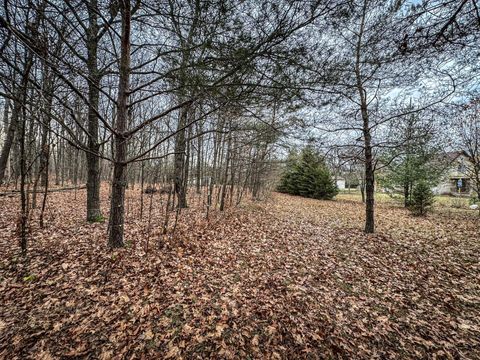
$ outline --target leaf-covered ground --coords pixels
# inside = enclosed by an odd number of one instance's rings
[[[318,201],[276,194],[266,203],[249,204],[222,214],[214,211],[208,224],[196,205],[180,214],[174,237],[162,236],[163,212],[158,194],[153,197],[152,215],[148,216],[149,200],[146,196],[143,220],[139,219],[138,191],[127,203],[129,213],[126,230],[127,248],[110,253],[106,246],[106,224],[85,224],[83,211],[85,195],[83,190],[75,200],[72,192],[51,194],[44,230],[34,224],[27,258],[20,257],[15,236],[16,199],[0,197],[0,358],[10,359],[91,358],[285,358],[317,358],[380,359],[433,358],[474,359],[480,357],[480,220],[473,214],[437,214],[424,218],[411,217],[404,209],[383,204],[377,206],[378,234],[367,236],[362,233],[363,206],[352,201]]]

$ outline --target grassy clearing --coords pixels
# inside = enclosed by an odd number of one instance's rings
[[[435,200],[434,209],[440,210],[451,209],[462,209],[469,210],[469,197],[460,197],[441,195],[436,195]],[[399,195],[395,195],[392,197],[391,195],[384,193],[378,192],[375,194],[375,198],[378,203],[385,203],[390,204],[396,206],[403,206],[403,198]],[[361,193],[358,191],[341,191],[336,197],[336,199],[341,200],[346,200],[350,201],[361,202]]]

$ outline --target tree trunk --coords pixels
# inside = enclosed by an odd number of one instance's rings
[[[408,183],[404,185],[404,207],[408,207],[409,205],[409,198],[410,188]]]
[[[65,177],[65,161],[66,151],[65,142],[63,138],[64,132],[64,128],[61,128],[62,138],[60,141],[60,146],[59,148],[60,152],[59,156],[60,166],[60,182],[62,187],[64,187]]]
[[[233,205],[234,189],[235,185],[236,167],[236,159],[237,153],[235,150],[232,155],[232,157],[230,167],[231,171],[230,176],[231,176],[230,181],[229,205],[231,208]],[[234,139],[233,148],[237,150],[237,143]],[[238,182],[236,183],[240,183],[240,173],[239,171]]]
[[[143,217],[143,211],[144,203],[143,199],[144,189],[144,161],[142,161],[141,166],[140,188],[141,192],[140,197],[140,218],[142,221]]]
[[[73,182],[76,190],[78,183],[78,177],[79,159],[79,151],[77,148],[75,151],[74,166]],[[75,195],[74,199],[76,200],[77,199],[76,194],[77,194],[75,189]]]
[[[100,207],[100,167],[98,153],[99,153],[98,134],[98,115],[97,115],[99,103],[100,76],[97,63],[98,37],[99,28],[97,22],[98,7],[96,0],[91,0],[88,7],[89,25],[87,36],[87,66],[89,75],[88,90],[88,99],[89,103],[88,116],[88,152],[86,153],[87,171],[87,221],[94,222],[102,219],[102,215]]]
[[[225,170],[222,183],[221,197],[220,200],[220,211],[224,211],[226,191],[228,179],[228,173],[230,160],[231,144],[231,132],[229,131],[227,150],[226,153]]]
[[[363,88],[361,90],[361,102],[362,100],[361,110],[363,121],[364,150],[365,156],[365,184],[366,206],[365,233],[374,233],[375,229],[374,210],[374,193],[375,189],[374,178],[374,169],[370,130],[366,99]]]
[[[186,149],[184,165],[183,178],[183,187],[185,195],[185,198],[188,189],[189,177],[191,159],[190,158],[192,154],[191,153],[191,142],[190,140],[186,142]],[[191,137],[192,127],[188,127],[187,135],[187,139]]]
[[[201,173],[203,146],[203,136],[198,136],[197,140],[196,169],[196,193],[199,194],[201,193]],[[197,124],[197,134],[202,132],[202,127],[200,123],[198,126]]]
[[[124,243],[123,239],[124,229],[124,217],[125,209],[124,205],[125,201],[126,173],[126,166],[118,162],[114,164],[113,178],[111,194],[111,202],[109,224],[109,241],[108,243],[110,247],[115,248],[123,247]],[[117,159],[124,154],[125,142],[121,139],[116,139],[114,144],[116,151]]]
[[[373,160],[371,144],[371,136],[369,131],[366,131],[364,135],[365,137],[365,179],[366,184],[365,188],[366,196],[366,212],[365,229],[365,233],[374,233],[375,229],[374,214],[374,175]]]
[[[374,233],[375,229],[374,214],[374,169],[372,148],[371,141],[371,132],[369,120],[367,97],[366,91],[363,86],[361,70],[361,62],[362,40],[365,24],[367,5],[367,1],[365,0],[363,6],[363,13],[361,17],[360,28],[358,34],[358,40],[356,45],[355,64],[356,85],[360,101],[360,109],[363,122],[364,151],[365,157],[365,182],[366,206],[365,233]]]
[[[19,111],[18,135],[17,139],[19,143],[19,159],[20,183],[21,205],[20,232],[20,244],[22,252],[25,256],[27,249],[28,217],[28,189],[26,189],[27,175],[27,156],[25,147],[26,129],[26,111],[25,102],[27,94],[28,74],[33,62],[33,57],[29,56],[26,65],[26,69],[22,83],[22,94],[21,101],[24,102]]]
[[[219,147],[221,143],[221,133],[214,133],[213,138],[213,158],[212,169],[208,185],[207,196],[207,206],[206,217],[208,220],[211,206],[212,206],[212,199],[215,183],[216,172],[217,162]],[[221,129],[221,125],[218,125],[218,128]]]
[[[179,208],[187,208],[185,183],[184,178],[185,153],[186,149],[185,132],[184,126],[185,128],[187,121],[188,108],[182,108],[180,111],[180,115],[178,123],[177,130],[175,138],[174,173],[174,186],[175,192],[177,196]]]
[[[10,101],[11,101],[9,97],[7,97],[6,96],[4,105],[3,122],[3,126],[6,132],[7,128],[8,130],[9,120],[9,115]]]
[[[49,129],[50,125],[50,117],[53,98],[50,94],[46,94],[46,99],[44,119],[42,125],[41,143],[40,156],[39,173],[40,177],[40,183],[44,188],[47,182],[48,174],[48,160],[50,152],[49,147],[48,139],[50,131]]]
[[[27,245],[28,207],[28,198],[27,200],[28,193],[25,188],[27,175],[26,170],[26,163],[25,140],[25,125],[26,119],[23,115],[19,123],[19,136],[18,136],[20,151],[20,180],[21,208],[20,229],[19,227],[20,237],[20,243],[21,249],[23,254],[26,254],[27,249]],[[23,113],[25,116],[25,112],[23,109]]]
[[[131,19],[131,11],[129,1],[120,2],[122,18],[121,53],[120,62],[120,70],[117,105],[117,118],[115,124],[114,147],[115,151],[113,176],[111,198],[111,203],[109,225],[109,239],[108,243],[111,248],[123,247],[124,243],[124,210],[126,179],[126,172],[127,140],[125,133],[128,120],[128,113],[127,106],[129,86],[130,70],[130,41]]]
[[[57,142],[56,146],[57,148],[53,156],[54,160],[55,176],[55,185],[60,185],[60,169],[59,150],[61,146],[59,138],[57,136]]]
[[[11,148],[14,141],[15,134],[18,124],[20,109],[21,104],[18,98],[14,103],[11,119],[7,129],[6,136],[0,155],[0,185],[3,183],[6,169],[7,168],[8,160]]]
[[[44,191],[42,203],[41,212],[39,218],[39,223],[41,228],[45,227],[44,226],[44,216],[46,205],[47,198],[48,192],[48,183],[49,185],[48,179],[48,175],[45,180],[46,181],[44,184]],[[49,157],[47,157],[46,160],[46,168],[48,168],[49,162]]]

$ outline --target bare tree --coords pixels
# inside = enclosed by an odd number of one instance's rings
[[[459,147],[466,155],[469,161],[466,171],[470,178],[472,183],[472,188],[476,194],[477,199],[480,199],[480,100],[475,100],[463,106],[463,108],[457,116],[458,120],[455,125],[456,127],[455,131],[458,138],[457,143]]]

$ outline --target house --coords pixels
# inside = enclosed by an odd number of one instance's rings
[[[336,177],[335,181],[336,183],[337,188],[340,190],[345,190],[346,188],[346,180],[344,178],[340,177]]]
[[[446,153],[447,161],[447,165],[444,176],[438,185],[432,189],[436,194],[447,195],[470,195],[472,192],[472,188],[471,179],[468,173],[468,170],[472,165],[465,152],[461,151],[452,152]]]

